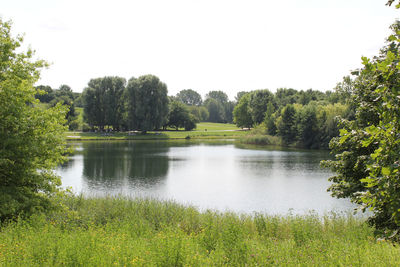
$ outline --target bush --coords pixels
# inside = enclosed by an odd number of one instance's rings
[[[63,134],[66,129],[65,122],[66,107],[59,104],[49,109],[43,109],[38,105],[39,101],[35,97],[37,90],[32,86],[39,79],[39,71],[46,63],[42,61],[30,61],[34,53],[30,50],[20,53],[15,53],[22,41],[22,37],[13,38],[10,33],[10,23],[0,20],[0,123],[0,220],[6,220],[22,214],[29,215],[39,210],[49,209],[52,205],[51,196],[58,192],[58,187],[61,183],[59,178],[51,171],[55,166],[64,160],[65,144]]]

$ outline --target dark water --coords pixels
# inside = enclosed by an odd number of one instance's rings
[[[325,151],[264,149],[252,149],[230,142],[187,142],[149,141],[145,142],[131,141],[102,142],[90,142],[74,143],[76,151],[69,161],[56,171],[61,175],[64,186],[72,187],[73,191],[89,195],[125,195],[135,197],[150,197],[175,200],[180,203],[193,205],[203,209],[207,208],[250,213],[255,212],[263,212],[271,214],[306,213],[311,210],[321,214],[331,211],[351,211],[354,207],[349,201],[332,198],[326,190],[330,184],[327,179],[332,175],[329,170],[323,169],[318,165],[321,160],[329,158],[329,153]]]

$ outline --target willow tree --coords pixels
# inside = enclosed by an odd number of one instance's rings
[[[168,104],[167,85],[160,81],[159,78],[153,75],[145,75],[138,78],[131,78],[128,82],[126,89],[126,99],[127,123],[129,128],[135,130],[140,130],[145,133],[146,131],[158,129],[166,125],[168,118]]]
[[[63,124],[65,123],[66,108],[59,104],[49,110],[38,107],[39,100],[35,99],[36,90],[33,85],[39,79],[40,70],[47,64],[43,61],[32,59],[33,51],[19,52],[23,40],[22,36],[12,37],[11,32],[11,23],[0,20],[0,161],[0,220],[10,219],[21,214],[27,215],[52,207],[52,196],[59,191],[60,179],[52,170],[64,160],[65,142],[63,135],[66,128]]]

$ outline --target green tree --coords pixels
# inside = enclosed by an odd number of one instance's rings
[[[186,105],[180,102],[176,101],[170,103],[169,112],[169,116],[168,126],[171,127],[175,128],[177,130],[180,128],[184,128],[188,120],[190,120],[190,115],[189,110]]]
[[[235,102],[238,103],[239,103],[240,99],[249,92],[244,91],[240,91],[236,94],[235,98]]]
[[[364,209],[371,209],[374,215],[368,220],[379,230],[383,230],[386,235],[392,234],[399,241],[400,217],[400,110],[400,76],[399,72],[400,66],[400,22],[392,25],[393,34],[388,38],[387,43],[378,56],[371,59],[363,58],[363,67],[358,73],[354,83],[354,91],[352,99],[356,105],[356,121],[342,120],[343,128],[340,132],[340,137],[333,138],[330,145],[337,160],[328,161],[324,163],[337,173],[330,179],[333,183],[329,190],[337,197],[348,197],[354,202],[362,205]]]
[[[219,103],[224,104],[228,102],[228,98],[227,94],[222,91],[211,91],[206,95],[206,99],[210,99],[211,98],[217,100]]]
[[[191,106],[200,106],[202,103],[202,99],[201,95],[197,92],[191,89],[183,89],[185,90],[181,90],[176,96],[177,100],[180,101],[185,104]]]
[[[248,110],[248,106],[250,99],[250,94],[246,94],[242,96],[241,96],[239,101],[237,105],[235,107],[233,111],[233,115],[234,119],[233,120],[235,124],[239,127],[244,128],[252,128],[254,123],[252,117]]]
[[[138,78],[131,78],[128,83],[126,91],[128,118],[128,124],[131,129],[140,130],[144,132],[151,130],[159,129],[167,123],[168,117],[168,105],[167,86],[159,80],[159,78],[153,75],[145,75]]]
[[[278,134],[282,137],[282,140],[285,145],[287,145],[296,141],[297,130],[296,127],[296,111],[293,105],[289,104],[282,110],[282,114],[277,126],[278,130]]]
[[[88,87],[84,89],[83,93],[84,111],[84,119],[92,128],[96,126],[103,130],[106,124],[105,115],[105,109],[104,111],[105,105],[105,88],[101,85],[102,81],[102,78],[95,79],[91,79],[88,84]]]
[[[39,85],[41,86],[37,86],[36,89],[38,92],[35,96],[36,99],[40,99],[38,100],[43,103],[48,103],[52,101],[54,99],[55,95],[55,94],[52,88],[49,86]]]
[[[41,68],[46,64],[42,61],[32,61],[33,53],[30,49],[26,52],[18,52],[23,40],[20,36],[14,38],[11,34],[11,26],[9,22],[3,22],[0,18],[0,129],[0,219],[5,220],[22,214],[29,215],[34,212],[44,210],[53,207],[52,196],[59,191],[60,179],[52,170],[64,159],[65,147],[64,132],[66,128],[64,127],[66,108],[59,104],[49,109],[43,109],[37,106],[39,101],[35,99],[36,90],[32,85],[38,80]]]
[[[125,88],[126,80],[123,78],[114,76],[116,77],[106,77],[102,78],[101,85],[104,89],[104,100],[105,124],[112,126],[114,130],[120,130],[123,123],[124,103],[123,99],[123,95]]]
[[[249,111],[255,124],[260,124],[264,119],[266,110],[267,110],[268,103],[274,103],[274,95],[267,89],[263,90],[258,90],[251,92],[249,102]]]
[[[214,122],[225,123],[232,119],[232,115],[228,113],[231,112],[232,114],[233,109],[231,105],[229,104],[228,97],[223,91],[211,91],[206,95],[206,99],[204,102],[204,106],[208,109],[209,115],[209,120],[210,122]]]
[[[208,121],[213,122],[221,123],[226,122],[225,117],[225,112],[223,104],[221,103],[217,100],[213,98],[209,98],[205,100],[204,104],[208,111],[209,115]]]
[[[56,90],[56,95],[63,96],[68,96],[72,101],[74,98],[73,92],[70,86],[64,84],[60,86],[58,90]]]
[[[285,107],[287,104],[291,104],[298,103],[299,99],[299,93],[297,90],[290,88],[278,88],[275,94],[275,101],[279,107]]]
[[[272,135],[276,135],[277,131],[276,120],[276,116],[274,112],[275,110],[274,106],[270,101],[267,106],[267,110],[265,114],[264,122],[266,127],[267,133],[267,134]]]
[[[84,118],[87,123],[92,126],[98,126],[102,131],[105,126],[112,126],[114,130],[119,130],[123,124],[124,105],[123,96],[125,88],[126,80],[120,77],[107,76],[101,78],[91,79],[88,84],[88,86],[84,91],[82,96],[84,109]]]
[[[84,110],[83,117],[84,121],[88,123],[91,128],[93,128],[96,126],[104,125],[104,121],[100,119],[103,111],[99,110],[101,104],[98,96],[95,89],[91,87],[86,87],[88,88],[85,88],[82,94],[83,106],[83,112]]]
[[[319,146],[318,133],[318,122],[317,117],[316,106],[309,104],[310,105],[303,106],[298,113],[298,122],[297,126],[298,134],[298,139],[301,143],[301,144],[307,148],[316,148]]]
[[[194,116],[196,121],[199,122],[203,121],[207,121],[209,117],[209,113],[206,107],[202,106],[188,106],[190,113]]]

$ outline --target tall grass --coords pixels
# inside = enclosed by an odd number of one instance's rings
[[[274,145],[278,146],[282,145],[282,142],[280,137],[276,136],[272,136],[267,134],[265,126],[261,125],[259,125],[253,129],[247,134],[244,136],[240,138],[240,142],[245,144],[262,145]]]
[[[386,241],[378,241],[374,238],[372,229],[362,221],[351,216],[328,215],[322,218],[312,214],[304,216],[269,216],[264,214],[244,215],[211,211],[199,212],[196,208],[183,206],[173,202],[144,199],[129,200],[122,198],[99,198],[87,199],[80,196],[64,198],[61,202],[65,209],[45,215],[39,214],[28,219],[2,224],[0,234],[0,266],[80,266],[238,266],[374,266],[397,266],[400,262],[400,252],[398,247]]]

